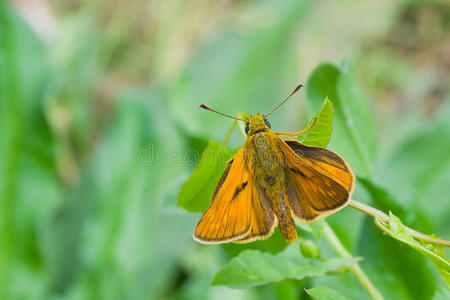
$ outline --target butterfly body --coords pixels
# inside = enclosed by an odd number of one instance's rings
[[[247,138],[243,146],[228,164],[214,191],[211,204],[201,218],[194,232],[194,239],[203,243],[224,243],[228,242],[243,243],[268,238],[278,225],[284,239],[289,243],[298,239],[294,219],[298,218],[301,222],[310,223],[328,215],[345,206],[350,198],[354,183],[354,175],[344,160],[334,153],[323,148],[305,146],[292,139],[284,139],[283,137],[292,133],[278,133],[271,130],[270,124],[263,115],[258,114],[245,120]]]
[[[263,119],[263,115],[250,116],[249,123],[249,128],[247,138],[243,148],[244,154],[244,166],[248,171],[253,170],[252,175],[252,180],[259,190],[258,192],[264,195],[269,201],[270,206],[277,219],[279,227],[285,239],[289,241],[293,241],[297,239],[295,227],[295,222],[291,213],[291,208],[287,194],[285,189],[287,180],[286,167],[286,159],[280,147],[281,139],[267,126],[268,121]]]

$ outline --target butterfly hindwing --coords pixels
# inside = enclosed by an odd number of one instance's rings
[[[301,220],[305,222],[311,222],[327,215],[344,206],[348,201],[353,189],[354,181],[354,175],[341,157],[326,149],[306,146],[294,141],[281,141],[281,149],[285,155],[286,161],[288,183],[288,192],[289,198],[294,214]]]
[[[273,211],[270,205],[269,200],[267,196],[263,190],[255,185],[252,185],[252,193],[251,220],[251,229],[246,236],[239,240],[234,242],[241,243],[245,243],[253,241],[257,239],[264,239],[270,236],[273,232],[276,225],[276,219]]]

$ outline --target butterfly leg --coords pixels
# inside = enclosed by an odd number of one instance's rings
[[[316,116],[312,124],[307,128],[303,130],[296,132],[276,132],[277,135],[286,136],[297,136],[303,133],[310,131],[315,125],[317,121],[317,117]]]

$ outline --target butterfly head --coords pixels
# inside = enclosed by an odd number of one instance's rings
[[[256,115],[252,116],[250,116],[247,121],[246,119],[246,124],[245,131],[248,136],[258,133],[268,131],[271,127],[270,123],[269,122],[263,115],[259,114]]]

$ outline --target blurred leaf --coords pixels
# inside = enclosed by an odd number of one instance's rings
[[[382,211],[387,211],[392,210],[403,219],[407,218],[408,213],[406,208],[401,205],[394,196],[385,189],[379,185],[375,184],[374,182],[369,179],[359,176],[358,175],[357,180],[366,190],[370,195],[373,202],[378,209]]]
[[[290,300],[298,300],[299,288],[292,280],[284,280],[275,284],[275,290],[277,297],[277,299]]]
[[[309,128],[313,123],[316,117],[317,119],[316,123],[312,129],[305,133],[299,136],[299,141],[303,144],[310,146],[326,148],[330,141],[333,129],[332,126],[333,116],[334,112],[332,103],[329,101],[328,97],[326,97],[321,108],[314,115],[309,122],[306,128]]]
[[[311,224],[307,224],[309,225],[314,236],[317,240],[320,240],[322,236],[324,231],[324,227],[325,219],[321,219]]]
[[[193,212],[202,212],[208,207],[211,202],[211,198],[216,186],[230,159],[232,158],[235,151],[228,151],[219,144],[219,143],[211,141],[203,152],[199,162],[192,174],[183,185],[178,196],[178,206],[181,206],[187,210]]]
[[[380,219],[375,220],[377,226],[381,226],[391,237],[404,243],[423,254],[431,260],[438,270],[442,276],[448,287],[450,288],[450,263],[445,257],[444,252],[442,247],[421,241],[416,240],[415,238],[411,236],[405,231],[404,226],[400,220],[400,219],[390,212],[389,215],[389,223],[387,224]]]
[[[318,259],[321,257],[321,253],[320,248],[311,240],[307,239],[304,239],[300,240],[300,250],[303,256],[309,258],[314,258]]]
[[[325,287],[316,287],[318,288],[307,289],[306,292],[315,300],[349,300],[351,299],[345,296],[341,293],[333,289],[332,289]]]
[[[34,297],[45,298],[46,272],[47,263],[43,246],[43,233],[53,210],[58,203],[61,189],[53,155],[55,148],[55,141],[44,113],[44,101],[51,77],[52,70],[46,55],[47,48],[29,27],[12,9],[8,1],[0,1],[0,299],[30,298],[29,291],[32,289]],[[22,287],[27,286],[29,290]]]
[[[450,222],[448,217],[450,213],[450,203],[447,198],[450,193],[450,153],[447,149],[450,149],[450,117],[437,124],[430,124],[430,128],[421,128],[400,145],[388,158],[380,164],[377,170],[378,180],[392,193],[396,195],[396,200],[404,206],[410,208],[410,214],[419,219],[418,225],[421,225],[416,229],[448,233]]]
[[[244,251],[235,257],[216,274],[211,284],[214,285],[225,285],[232,288],[246,288],[254,286],[266,284],[272,282],[277,282],[286,279],[295,279],[300,280],[306,277],[311,277],[322,276],[330,272],[335,271],[344,266],[349,266],[360,259],[358,258],[333,258],[326,261],[301,257],[296,244],[287,247],[283,252],[275,255],[253,250],[248,250]]]
[[[321,219],[317,221],[316,221],[313,223],[309,224],[298,222],[296,222],[296,225],[304,231],[312,233],[316,240],[320,240],[323,234],[324,229],[324,225],[325,219]]]
[[[307,97],[309,108],[313,111],[318,109],[325,97],[328,97],[333,104],[335,115],[333,127],[334,133],[330,143],[330,147],[345,159],[356,173],[370,177],[372,177],[371,161],[375,153],[376,146],[375,125],[367,103],[350,70],[339,68],[331,63],[323,64],[316,68],[310,76],[307,83]]]
[[[433,298],[433,300],[446,300],[450,299],[450,289],[442,286],[437,289]]]
[[[190,62],[181,75],[179,81],[172,90],[171,105],[180,123],[190,131],[219,139],[223,132],[223,128],[227,121],[219,119],[212,114],[205,113],[201,114],[196,113],[198,105],[205,103],[214,107],[221,111],[232,114],[240,110],[245,110],[253,114],[267,111],[273,107],[271,103],[292,88],[299,71],[295,66],[298,60],[296,54],[293,33],[297,32],[300,24],[304,21],[309,9],[311,1],[307,0],[297,1],[284,0],[280,1],[266,1],[247,2],[242,7],[241,14],[256,24],[270,23],[270,26],[253,26],[248,30],[242,30],[239,25],[227,28],[216,33],[213,38]],[[274,125],[277,120],[284,120],[281,114],[272,115]]]

